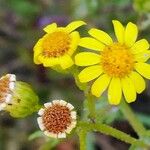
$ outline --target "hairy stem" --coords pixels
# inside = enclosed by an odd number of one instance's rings
[[[94,122],[96,114],[95,107],[95,101],[93,97],[88,90],[87,94],[85,91],[85,95],[87,99],[87,105],[89,112],[89,118],[93,120]]]
[[[120,104],[120,109],[124,115],[131,125],[137,134],[141,137],[146,133],[146,130],[143,125],[138,119],[137,117],[129,106],[125,101],[126,100],[123,100],[121,106]]]
[[[107,125],[105,124],[90,123],[84,122],[80,122],[79,125],[80,127],[88,132],[89,131],[98,131],[104,134],[109,135],[118,139],[120,139],[120,140],[130,144],[135,144],[135,143],[141,146],[145,146],[145,144],[141,141],[138,140],[123,132]]]
[[[84,130],[80,130],[78,133],[80,145],[80,150],[86,150],[87,148],[86,147],[87,143],[86,142],[86,138],[87,132]]]

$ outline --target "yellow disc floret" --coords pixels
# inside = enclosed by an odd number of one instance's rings
[[[112,77],[117,77],[121,78],[126,76],[126,75],[130,74],[130,73],[134,68],[134,57],[129,48],[126,46],[119,43],[113,43],[112,45],[106,46],[104,50],[101,55],[101,62],[103,69],[105,73]]]
[[[50,34],[48,34],[44,37],[43,42],[43,55],[47,57],[58,57],[62,56],[69,50],[70,42],[70,38],[69,34],[68,34],[64,32],[58,31],[59,32],[54,32]]]

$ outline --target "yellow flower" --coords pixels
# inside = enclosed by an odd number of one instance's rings
[[[94,50],[93,52],[81,52],[75,56],[75,64],[79,66],[88,66],[79,73],[79,78],[80,82],[88,82],[94,79],[96,79],[91,87],[91,93],[97,97],[100,97],[104,91],[108,88],[108,97],[109,103],[115,105],[119,104],[122,97],[123,92],[125,99],[128,103],[132,102],[136,100],[136,93],[141,93],[145,88],[145,82],[143,77],[150,79],[150,64],[145,63],[150,57],[149,43],[144,39],[139,40],[136,42],[138,31],[137,27],[134,23],[129,22],[125,28],[118,20],[112,20],[113,24],[116,37],[117,37],[117,41],[113,41],[111,37],[104,31],[93,28],[87,32],[93,37],[85,37],[80,40],[79,45],[86,48]]]
[[[35,64],[43,64],[45,68],[46,67],[52,67],[58,65],[63,69],[65,69],[71,67],[74,63],[71,57],[77,48],[78,43],[80,38],[79,34],[77,31],[73,31],[77,28],[85,24],[85,22],[81,21],[75,21],[64,27],[57,27],[57,23],[53,23],[45,27],[44,30],[46,33],[36,44],[34,48],[34,60]]]

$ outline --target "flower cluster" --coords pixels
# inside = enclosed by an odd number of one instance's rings
[[[123,96],[128,103],[134,102],[136,99],[137,93],[140,94],[145,90],[146,86],[144,78],[150,79],[150,66],[147,62],[150,57],[149,43],[145,38],[137,41],[138,29],[136,25],[130,22],[124,27],[118,20],[113,20],[113,24],[116,37],[115,41],[105,32],[99,29],[93,28],[88,31],[90,37],[80,37],[79,31],[73,31],[86,23],[82,21],[75,21],[64,27],[57,27],[57,23],[53,23],[44,28],[46,34],[38,41],[34,47],[34,62],[37,64],[41,64],[45,67],[50,67],[56,70],[67,70],[68,73],[72,71],[74,76],[76,79],[76,73],[80,83],[88,83],[87,85],[90,93],[96,97],[100,97],[108,88],[108,100],[111,105],[118,105]],[[10,113],[11,116],[18,118],[27,116],[38,110],[38,116],[37,120],[39,127],[48,137],[57,138],[66,138],[67,134],[70,134],[72,130],[76,127],[77,121],[77,116],[76,112],[71,104],[63,100],[54,100],[51,102],[45,103],[43,107],[39,105],[39,99],[29,84],[16,80],[15,74],[8,74],[0,78],[0,110],[4,110]],[[83,52],[78,52],[77,47],[83,47],[88,50]],[[86,67],[80,71],[80,67]]]
[[[8,74],[6,75],[1,77],[0,80],[0,111],[4,110],[5,111],[9,112],[12,117],[18,118],[22,118],[32,114],[33,112],[40,111],[37,113],[41,116],[37,119],[40,129],[45,132],[43,133],[46,135],[53,138],[65,138],[67,133],[68,135],[72,130],[72,129],[76,127],[76,112],[71,104],[66,102],[67,101],[59,100],[54,100],[51,102],[45,103],[43,107],[41,109],[41,105],[39,105],[39,99],[32,89],[31,86],[24,82],[18,81],[16,80],[16,76],[13,74]]]
[[[81,21],[76,21],[71,23],[66,27],[61,27],[57,28],[57,25],[54,23],[43,29],[48,33],[44,37],[40,39],[34,48],[34,61],[37,65],[42,63],[46,67],[51,67],[59,64],[62,69],[65,69],[70,67],[74,64],[78,66],[85,67],[78,75],[79,81],[82,83],[93,81],[89,86],[91,86],[91,94],[99,98],[108,87],[108,100],[110,104],[115,105],[119,105],[123,94],[125,99],[128,103],[134,102],[136,99],[136,93],[142,93],[146,86],[143,77],[149,79],[150,79],[150,65],[145,62],[150,58],[149,42],[145,39],[137,40],[138,33],[138,29],[136,25],[130,22],[124,27],[118,20],[113,20],[113,24],[115,33],[117,40],[113,40],[107,33],[99,29],[93,28],[88,31],[90,37],[84,37],[79,39],[79,34],[77,31],[71,32],[75,29],[85,23]],[[77,46],[83,47],[88,49],[88,51],[77,53],[74,58],[73,53],[77,52]]]

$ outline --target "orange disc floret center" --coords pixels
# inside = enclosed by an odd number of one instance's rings
[[[5,76],[6,77],[1,78],[0,81],[0,103],[3,103],[5,100],[6,95],[9,94],[10,90],[9,89],[9,82],[10,84],[9,78]]]
[[[124,45],[123,45],[119,43],[113,43],[112,45],[106,46],[104,50],[101,55],[102,56],[101,61],[103,69],[105,73],[112,77],[117,77],[122,78],[129,74],[134,68],[134,57],[129,48]]]
[[[46,109],[42,117],[44,125],[47,131],[48,130],[50,132],[57,134],[65,131],[69,125],[70,125],[72,120],[71,119],[71,114],[69,108],[65,107],[67,106],[63,106],[56,104],[54,105],[53,106]]]
[[[69,49],[71,39],[70,38],[69,34],[61,31],[57,31],[59,32],[54,32],[46,35],[43,40],[43,55],[47,57],[59,57],[64,55]]]

